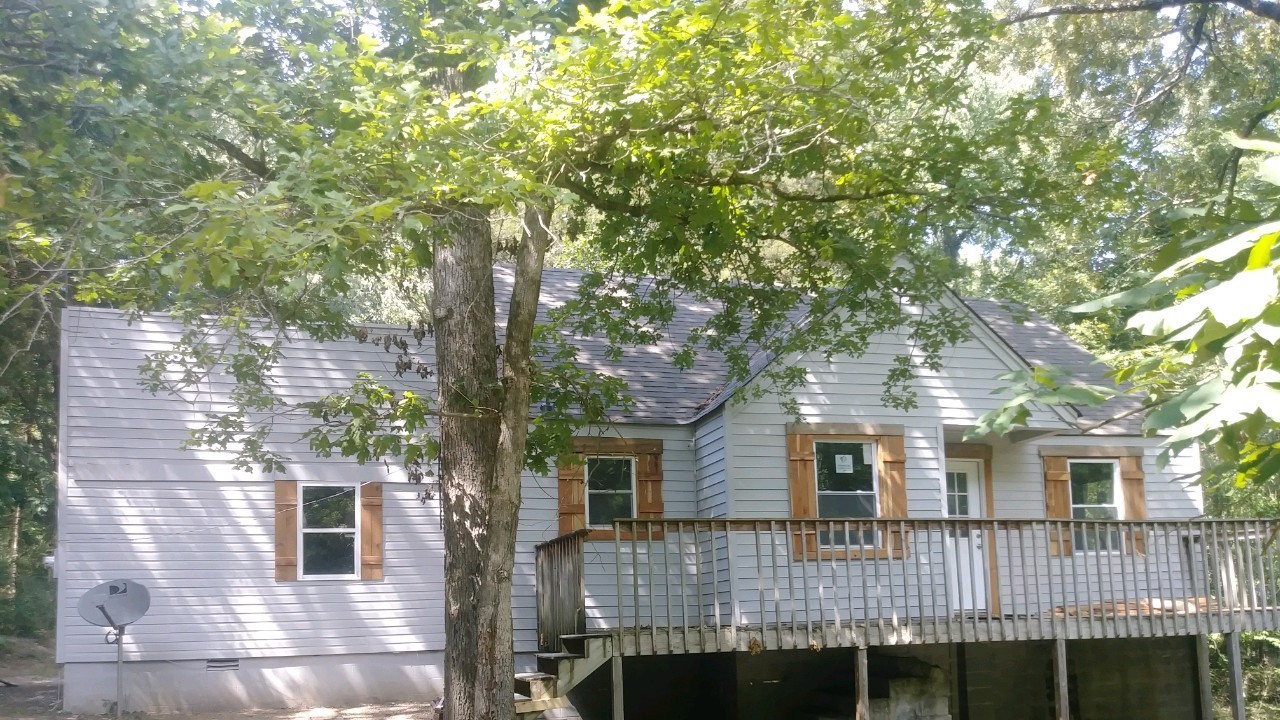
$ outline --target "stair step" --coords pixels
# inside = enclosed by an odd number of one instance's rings
[[[566,698],[560,697],[555,698],[527,700],[520,700],[515,703],[515,713],[519,716],[524,716],[525,713],[530,713],[529,717],[537,717],[537,715],[547,710],[563,708],[568,706],[568,702]]]
[[[561,673],[561,663],[584,659],[582,655],[565,652],[559,653],[539,653],[535,655],[538,671],[544,673],[559,676]]]
[[[611,633],[598,633],[569,634],[560,636],[560,641],[563,648],[568,652],[585,656],[590,654],[589,647],[593,644],[599,644],[612,637]]]
[[[553,660],[560,661],[558,660],[580,659],[584,656],[580,654],[567,652],[556,652],[552,653],[536,653],[534,658]]]
[[[517,692],[533,700],[543,700],[557,697],[557,676],[552,674],[539,672],[515,674],[515,687]]]

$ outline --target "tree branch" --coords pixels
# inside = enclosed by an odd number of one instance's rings
[[[1149,11],[1156,12],[1164,9],[1197,5],[1232,5],[1263,18],[1280,23],[1280,3],[1269,0],[1139,0],[1135,2],[1072,4],[1036,9],[1004,19],[1002,24],[1011,25],[1050,17],[1076,15],[1080,16]]]
[[[1219,173],[1218,182],[1219,191],[1223,190],[1224,183],[1226,184],[1225,197],[1223,204],[1223,218],[1229,218],[1239,172],[1239,165],[1244,153],[1242,148],[1237,147],[1232,149],[1227,162]],[[1249,138],[1255,129],[1268,117],[1280,109],[1280,101],[1274,101],[1261,111],[1247,119],[1238,135],[1243,138]]]
[[[269,181],[275,178],[275,170],[261,160],[253,157],[230,141],[214,136],[206,134],[200,134],[201,139],[220,149],[242,166],[260,179]]]

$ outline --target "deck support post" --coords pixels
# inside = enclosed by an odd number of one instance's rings
[[[1065,640],[1060,638],[1054,641],[1053,660],[1052,664],[1055,693],[1055,720],[1070,720],[1070,709],[1068,675]]]
[[[625,714],[623,680],[623,658],[619,655],[615,655],[611,658],[612,720],[624,720]]]
[[[1229,689],[1233,720],[1246,720],[1245,707],[1245,696],[1242,672],[1239,632],[1224,633],[1224,640],[1228,664]]]
[[[1214,714],[1210,672],[1208,639],[1206,635],[1200,634],[1192,638],[1195,645],[1197,690],[1199,705],[1198,720],[1214,720]]]
[[[855,648],[856,657],[855,668],[856,706],[855,711],[855,720],[871,720],[869,696],[868,652],[865,646],[860,645]]]

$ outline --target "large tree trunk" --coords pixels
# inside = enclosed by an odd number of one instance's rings
[[[507,720],[514,715],[514,675],[511,594],[517,524],[533,371],[531,340],[537,311],[543,262],[549,242],[549,208],[527,211],[507,323],[500,381],[495,330],[492,240],[487,210],[466,206],[455,211],[450,219],[450,240],[436,245],[433,269],[433,308],[441,411],[441,471],[446,540],[446,701],[449,720]]]
[[[515,544],[516,508],[503,498],[508,494],[496,473],[501,395],[497,374],[492,241],[488,209],[475,206],[457,206],[446,219],[448,238],[436,244],[432,271],[433,289],[432,312],[435,329],[440,410],[440,461],[445,538],[445,620],[446,650],[445,695],[449,720],[510,720],[514,713],[511,599],[511,577]]]

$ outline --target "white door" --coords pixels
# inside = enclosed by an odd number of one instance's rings
[[[948,532],[946,543],[946,565],[951,608],[963,612],[978,612],[987,610],[988,580],[987,567],[988,563],[983,532],[976,526],[969,528],[962,526]],[[981,518],[984,505],[981,462],[974,460],[948,460],[945,469],[946,512],[949,518]]]

